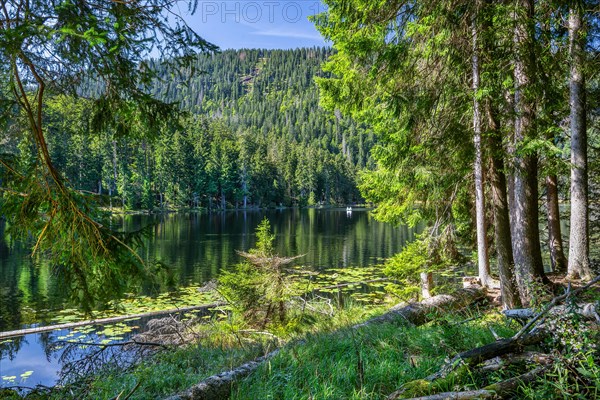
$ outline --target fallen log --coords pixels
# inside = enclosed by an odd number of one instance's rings
[[[521,352],[525,346],[539,343],[550,334],[542,327],[540,320],[561,301],[582,292],[594,284],[600,281],[600,275],[585,285],[575,290],[566,292],[566,293],[553,299],[538,313],[533,315],[531,320],[518,332],[510,338],[501,340],[473,349],[460,353],[447,363],[437,372],[426,378],[427,381],[434,381],[447,375],[461,365],[465,364],[469,366],[473,366],[491,358],[513,352]],[[596,312],[595,307],[588,309],[591,316]]]
[[[216,375],[210,376],[182,393],[169,397],[164,400],[219,400],[228,399],[231,393],[231,388],[234,383],[247,376],[261,365],[265,361],[279,353],[279,348],[265,355],[229,371],[222,372]]]
[[[587,319],[595,320],[600,324],[600,317],[598,313],[598,306],[594,303],[584,303],[582,304],[577,304],[573,306],[561,305],[550,308],[547,313],[550,315],[559,315],[571,312],[579,315]],[[521,320],[525,321],[536,316],[536,312],[528,307],[524,309],[513,309],[505,310],[502,312],[507,318]]]
[[[422,325],[432,320],[435,315],[458,309],[463,308],[474,302],[485,298],[485,290],[480,286],[470,286],[458,290],[453,295],[437,295],[419,302],[413,303],[406,305],[398,305],[393,307],[387,312],[380,316],[368,320],[353,327],[357,328],[375,323],[386,323],[396,321],[404,321],[413,325]]]
[[[407,392],[416,391],[421,393],[435,390],[435,381],[446,378],[452,374],[459,375],[463,372],[458,368],[464,369],[476,366],[488,360],[512,353],[522,353],[525,346],[539,343],[549,335],[548,332],[542,329],[536,329],[536,330],[520,337],[516,339],[512,338],[499,340],[477,348],[468,350],[458,354],[440,368],[436,373],[432,374],[425,378],[407,382],[389,396],[388,399],[395,399],[402,398]],[[464,392],[460,392],[460,396],[475,396],[480,391],[469,391],[469,393]],[[443,398],[454,398],[459,399],[476,398],[478,397],[440,397]]]
[[[47,332],[57,330],[70,329],[90,325],[100,325],[118,322],[130,319],[147,317],[161,315],[170,314],[208,309],[224,305],[225,303],[221,302],[205,305],[191,306],[187,307],[158,311],[127,315],[91,320],[82,321],[70,323],[42,326],[3,332],[0,332],[0,340],[1,340],[13,337],[23,336],[29,334]]]
[[[344,283],[320,287],[316,287],[310,291],[312,292],[324,290],[335,289],[342,288],[355,285],[353,286],[365,285],[370,283],[385,282],[394,282],[394,280],[386,277],[381,277],[383,278],[378,278],[367,280],[355,282],[348,282]]]
[[[596,283],[600,282],[600,274],[597,277],[593,279],[585,285],[581,287],[571,291],[569,286],[567,292],[560,296],[554,297],[550,302],[546,304],[544,308],[531,319],[525,325],[522,329],[513,336],[513,339],[517,339],[521,336],[525,335],[529,330],[530,332],[536,323],[539,325],[538,321],[544,318],[547,313],[558,304],[564,300],[574,296],[586,290]]]
[[[481,399],[490,398],[502,398],[512,393],[517,389],[519,385],[531,382],[544,373],[545,373],[549,366],[542,366],[531,371],[513,378],[490,385],[482,389],[458,392],[447,392],[426,396],[412,398],[409,400],[447,400],[451,399],[456,400]],[[395,400],[403,397],[394,396],[396,392],[388,397],[388,400]]]
[[[483,346],[465,351],[460,353],[455,356],[448,362],[437,372],[426,377],[425,380],[431,382],[447,376],[460,366],[464,365],[472,367],[492,358],[512,353],[518,353],[522,352],[525,346],[537,344],[543,341],[549,334],[545,329],[537,329],[529,333],[520,337],[516,338],[501,339]]]
[[[529,364],[544,365],[550,365],[554,360],[550,355],[544,353],[528,351],[520,354],[510,353],[487,360],[483,363],[480,369],[487,372],[497,371],[510,365],[525,365]]]

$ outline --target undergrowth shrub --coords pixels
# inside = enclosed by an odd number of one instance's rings
[[[218,292],[233,306],[235,311],[240,312],[250,324],[263,328],[270,323],[282,325],[288,322],[288,312],[286,304],[296,292],[293,281],[286,272],[284,267],[299,257],[291,257],[283,258],[275,254],[273,245],[275,237],[271,232],[270,222],[266,217],[256,229],[257,239],[256,247],[246,252],[237,251],[246,260],[236,265],[232,270],[224,271],[218,279]]]
[[[404,247],[401,252],[390,258],[384,265],[384,273],[398,283],[387,285],[386,290],[404,300],[418,299],[421,289],[420,273],[431,273],[449,268],[449,267],[461,257],[456,249],[454,234],[451,226],[438,235],[427,231],[417,237],[417,239]]]

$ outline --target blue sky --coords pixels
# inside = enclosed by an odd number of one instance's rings
[[[298,0],[294,1],[264,0],[200,0],[194,15],[181,9],[181,14],[190,26],[205,39],[214,44],[218,45],[222,50],[229,49],[252,48],[285,49],[301,47],[326,46],[327,44],[307,18],[311,15],[325,11],[325,6],[318,0]]]

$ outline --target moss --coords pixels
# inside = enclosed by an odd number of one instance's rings
[[[414,397],[429,395],[432,390],[432,383],[424,379],[418,379],[406,383],[401,387],[403,397],[409,398]]]

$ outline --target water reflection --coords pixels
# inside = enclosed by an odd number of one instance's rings
[[[200,284],[216,277],[220,269],[230,267],[241,260],[234,250],[247,250],[255,245],[255,228],[265,216],[269,218],[276,238],[276,252],[287,256],[305,254],[298,262],[316,270],[335,268],[371,266],[401,250],[405,243],[414,239],[414,231],[405,227],[396,227],[375,221],[366,210],[312,210],[285,210],[184,214],[170,214],[158,216],[128,216],[113,220],[113,227],[129,231],[153,224],[141,254],[145,260],[167,266],[172,286],[177,287]],[[31,258],[23,243],[11,242],[4,232],[5,226],[0,221],[0,331],[9,330],[50,323],[53,315],[52,311],[67,308],[67,295],[52,272],[52,268],[44,257]],[[67,334],[64,330],[16,338],[0,343],[0,375],[16,376],[14,383],[32,385],[38,383],[51,384],[56,381],[61,365],[55,343]],[[148,284],[141,291],[151,295],[156,295],[167,288]],[[34,370],[33,375],[24,378],[19,375]],[[10,386],[10,382],[0,382],[0,386]]]
[[[164,274],[168,275],[168,285],[159,286],[148,284],[140,290],[145,294],[156,295],[163,291],[182,286],[197,285],[216,277],[220,269],[230,267],[241,260],[234,250],[247,250],[255,245],[254,229],[265,216],[269,219],[276,237],[276,252],[287,256],[305,254],[298,262],[316,270],[324,268],[373,265],[401,250],[404,244],[414,238],[414,231],[406,227],[396,227],[375,221],[367,211],[354,209],[350,214],[345,209],[333,210],[297,210],[245,211],[217,213],[170,214],[158,216],[133,215],[115,219],[113,227],[129,231],[154,223],[141,254],[148,261],[166,266]],[[41,255],[32,260],[23,242],[9,243],[4,232],[4,226],[0,221],[0,332],[32,325],[48,323],[52,316],[52,311],[67,308],[67,295],[52,272],[52,267]]]

